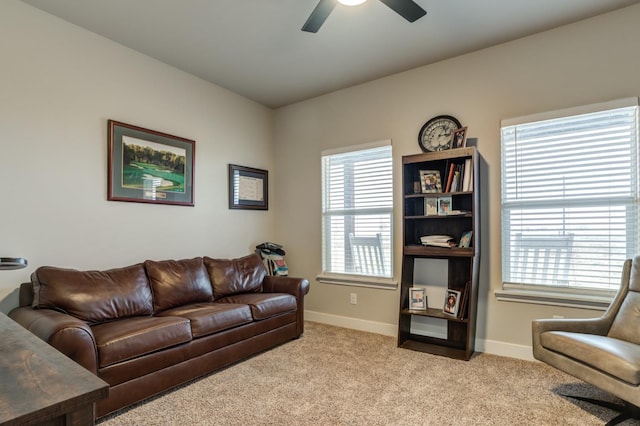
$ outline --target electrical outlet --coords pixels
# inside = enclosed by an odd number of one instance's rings
[[[358,304],[357,303],[357,293],[351,293],[350,296],[350,303],[354,305]]]

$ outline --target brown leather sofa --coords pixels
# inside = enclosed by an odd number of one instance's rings
[[[181,260],[151,261],[107,271],[81,271],[51,267],[40,267],[32,274],[31,283],[22,284],[20,290],[20,306],[9,313],[11,318],[105,381],[110,385],[109,398],[96,403],[97,418],[180,384],[300,336],[303,332],[303,300],[309,289],[309,282],[305,279],[269,276],[259,256],[255,254],[237,259],[214,259],[207,257]]]

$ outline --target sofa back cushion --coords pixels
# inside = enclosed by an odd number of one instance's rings
[[[34,298],[32,306],[36,308],[50,308],[60,310],[89,323],[99,323],[126,317],[146,315],[152,315],[153,309],[151,289],[142,263],[131,266],[103,271],[81,271],[47,266],[38,268],[31,276],[34,292]]]
[[[145,261],[145,265],[153,293],[154,312],[160,312],[178,306],[194,303],[213,301],[213,292],[210,280],[201,257],[181,260],[153,261],[149,260]]]
[[[216,259],[205,257],[204,262],[213,285],[214,297],[218,298],[236,294],[262,291],[262,284],[267,272],[260,256],[255,254],[235,259]]]

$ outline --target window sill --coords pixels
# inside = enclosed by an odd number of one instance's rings
[[[335,274],[323,274],[316,276],[316,281],[326,284],[373,288],[391,290],[396,290],[398,285],[397,281],[392,278],[385,278],[357,275]]]
[[[584,292],[554,291],[518,287],[516,288],[505,285],[503,289],[495,291],[496,300],[503,301],[525,303],[587,309],[605,311],[608,307],[615,296],[615,292],[608,292],[604,291],[585,294]]]

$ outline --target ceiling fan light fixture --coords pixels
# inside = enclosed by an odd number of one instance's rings
[[[344,5],[349,6],[356,6],[361,4],[365,2],[367,0],[338,0],[338,2]]]

